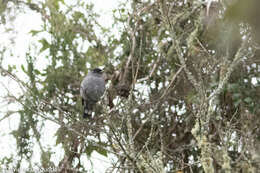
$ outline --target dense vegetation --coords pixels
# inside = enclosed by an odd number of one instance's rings
[[[177,0],[168,0],[124,1],[114,10],[113,27],[104,27],[99,19],[100,14],[96,14],[92,8],[96,5],[82,1],[73,4],[58,0],[36,1],[32,0],[22,1],[0,0],[1,26],[8,26],[12,19],[28,11],[41,15],[42,23],[41,30],[28,31],[38,43],[31,46],[25,55],[25,62],[20,66],[7,66],[2,63],[9,57],[20,59],[13,54],[6,56],[9,48],[1,45],[1,77],[13,79],[21,87],[18,95],[6,88],[5,101],[18,104],[17,109],[1,113],[1,122],[13,115],[19,122],[19,127],[10,134],[16,139],[17,154],[10,157],[0,156],[0,167],[18,170],[24,162],[29,163],[29,168],[56,168],[57,172],[83,172],[92,168],[86,161],[95,151],[108,158],[115,158],[107,172],[161,172],[204,172],[208,173],[221,172],[257,172],[260,168],[260,110],[259,65],[260,23],[257,19],[260,15],[258,0],[209,2]],[[107,77],[106,92],[100,103],[96,106],[95,115],[90,119],[82,119],[82,107],[79,92],[80,82],[89,69],[98,66],[103,67]],[[49,122],[56,123],[59,127],[55,133],[56,145],[62,146],[63,157],[61,160],[53,159],[56,151],[50,147],[46,147],[41,134]],[[32,157],[34,145],[39,145],[41,158],[36,164]],[[18,77],[21,71],[25,74],[25,78]],[[44,61],[40,69],[36,64]],[[19,13],[14,15],[13,10]]]

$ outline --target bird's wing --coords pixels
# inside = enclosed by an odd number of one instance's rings
[[[81,96],[86,100],[94,102],[97,102],[104,93],[105,87],[105,82],[103,78],[92,76],[88,76],[82,81],[81,88]]]

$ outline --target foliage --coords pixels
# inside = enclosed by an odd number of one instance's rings
[[[260,168],[259,103],[259,44],[259,23],[253,20],[259,13],[254,7],[259,5],[257,0],[251,0],[244,10],[242,0],[229,4],[223,2],[205,3],[198,1],[171,0],[122,2],[118,9],[114,10],[113,28],[105,28],[98,20],[99,15],[94,12],[93,5],[79,1],[72,5],[60,0],[50,0],[39,3],[33,1],[17,2],[17,7],[22,6],[41,14],[43,22],[42,30],[33,30],[29,33],[38,41],[39,45],[36,56],[29,49],[26,58],[26,62],[20,67],[29,79],[20,79],[13,70],[7,70],[1,65],[2,74],[15,80],[22,86],[24,92],[18,96],[9,92],[6,98],[12,98],[22,106],[19,110],[20,123],[18,129],[12,132],[17,142],[17,163],[13,162],[14,168],[19,168],[23,160],[32,164],[32,147],[39,144],[41,153],[40,168],[54,167],[61,172],[85,171],[90,169],[86,165],[84,156],[91,157],[94,150],[105,157],[115,157],[117,161],[106,172],[251,172],[255,172]],[[82,110],[79,88],[80,82],[88,71],[89,67],[103,66],[108,81],[105,96],[96,108],[95,114],[91,119],[83,120],[81,116]],[[61,145],[64,156],[62,160],[51,161],[54,150],[42,146],[41,131],[50,120],[60,126],[55,133],[57,145]],[[48,60],[41,70],[36,68],[36,64],[42,57]],[[11,163],[10,158],[4,157],[0,164]],[[117,33],[112,35],[114,28],[118,28]],[[46,38],[40,34],[45,32]],[[242,10],[242,16],[237,12]]]

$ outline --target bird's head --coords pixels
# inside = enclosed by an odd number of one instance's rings
[[[104,72],[99,68],[95,68],[90,71],[96,74],[102,74]]]

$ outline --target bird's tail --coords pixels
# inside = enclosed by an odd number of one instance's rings
[[[84,108],[83,114],[83,118],[90,118],[92,113],[92,110],[91,112],[93,105],[89,103],[86,102],[88,101],[85,101],[82,97],[82,105]]]
[[[84,107],[83,118],[90,118],[91,116],[91,111],[86,108],[88,107]]]

